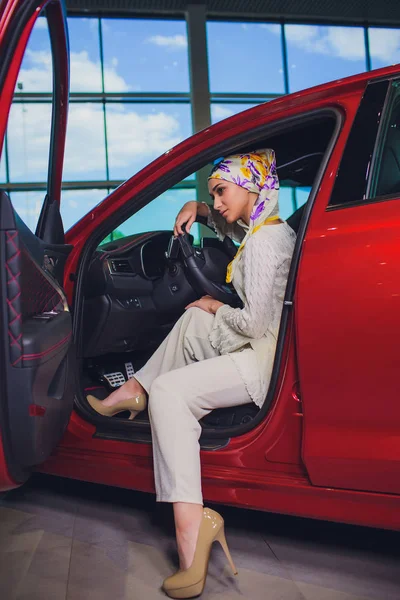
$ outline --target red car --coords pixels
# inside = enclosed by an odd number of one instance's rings
[[[222,156],[254,147],[275,148],[281,184],[312,188],[306,204],[287,220],[298,236],[287,288],[271,385],[261,411],[254,405],[214,411],[204,419],[201,439],[203,488],[206,501],[309,517],[396,529],[400,522],[400,65],[365,73],[271,101],[225,120],[199,133],[170,150],[115,190],[64,236],[59,207],[68,105],[68,44],[63,3],[57,0],[3,0],[0,4],[0,138],[3,142],[17,77],[31,29],[41,10],[45,8],[51,34],[55,82],[52,137],[48,189],[35,236],[20,220],[6,194],[1,191],[0,220],[1,349],[0,354],[0,490],[19,486],[35,471],[150,492],[154,491],[150,428],[146,412],[132,422],[125,418],[106,418],[93,412],[84,398],[87,391],[97,386],[96,395],[105,394],[117,373],[127,376],[147,359],[179,317],[187,303],[211,287],[223,298],[231,292],[223,286],[224,270],[233,250],[228,242],[205,236],[197,247],[188,235],[177,245],[171,242],[172,231],[145,232],[102,243],[121,223],[172,186]]]

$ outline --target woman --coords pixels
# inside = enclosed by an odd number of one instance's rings
[[[261,408],[268,389],[273,363],[288,273],[296,235],[289,226],[279,218],[278,207],[279,188],[274,151],[267,149],[247,154],[234,155],[223,160],[213,168],[208,181],[209,192],[214,204],[213,210],[206,203],[187,202],[180,211],[175,221],[174,236],[181,235],[184,222],[188,231],[198,216],[205,217],[221,239],[227,234],[242,245],[227,270],[227,282],[232,282],[243,303],[243,309],[232,308],[207,295],[190,304],[167,337],[142,369],[131,379],[102,402],[88,395],[89,404],[98,412],[111,416],[123,410],[131,410],[131,418],[146,407],[146,396],[149,395],[149,413],[152,430],[155,482],[158,501],[173,503],[180,570],[164,581],[163,588],[170,597],[189,598],[203,592],[210,548],[214,540],[220,541],[235,574],[235,569],[226,544],[222,517],[214,511],[203,508],[201,485],[199,441],[201,427],[198,421],[214,409],[245,404],[252,400]]]

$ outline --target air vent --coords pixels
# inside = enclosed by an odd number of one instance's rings
[[[132,274],[133,270],[130,264],[128,259],[127,259],[115,258],[117,259],[113,259],[109,260],[110,270],[112,274]]]

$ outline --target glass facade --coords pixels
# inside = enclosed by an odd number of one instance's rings
[[[369,28],[368,32],[369,40],[369,46],[371,61],[371,66],[373,69],[382,67],[400,62],[400,29],[376,28]]]
[[[333,80],[345,77],[367,70],[366,48],[364,36],[364,29],[360,27],[352,27],[301,25],[285,25],[285,35],[287,47],[289,92],[294,92]]]
[[[131,176],[162,153],[193,133],[190,90],[188,37],[185,19],[168,19],[69,17],[71,77],[71,99],[67,137],[61,208],[66,231],[123,180]],[[257,104],[291,92],[363,71],[400,61],[400,30],[395,29],[283,23],[207,21],[206,25],[211,118],[214,123]],[[6,141],[0,163],[0,185],[10,193],[16,208],[29,227],[35,228],[46,186],[51,119],[52,69],[49,34],[46,19],[41,17],[35,24],[21,68],[9,119]],[[151,209],[144,209],[121,226],[120,234],[125,235],[146,229],[170,228],[180,206],[188,199],[196,198],[196,178],[191,177],[153,201]],[[285,218],[307,199],[309,190],[281,188],[281,213]]]
[[[285,92],[282,50],[280,36],[281,30],[280,26],[269,24],[221,22],[208,22],[207,27],[209,74],[210,78],[210,91],[223,93],[227,92],[240,94],[259,93],[268,93],[277,94]],[[250,53],[249,48],[255,49]]]
[[[190,104],[178,104],[171,103],[152,103],[138,104],[113,103],[106,106],[109,174],[111,179],[127,179],[161,154],[192,134]]]
[[[188,44],[185,21],[172,20],[125,19],[101,19],[104,62],[104,84],[106,92],[189,92]]]

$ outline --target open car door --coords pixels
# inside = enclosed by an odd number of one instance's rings
[[[64,3],[60,0],[8,0],[0,2],[0,141],[3,145],[7,122],[19,71],[30,34],[38,17],[44,10],[48,25],[53,65],[53,97],[48,174],[42,208],[35,233],[29,230],[15,211],[9,196],[3,188],[0,193],[0,409],[0,491],[15,487],[24,482],[34,467],[47,459],[64,433],[72,410],[75,390],[75,355],[73,346],[71,317],[62,287],[65,263],[71,247],[65,245],[63,227],[59,209],[67,117],[69,85],[68,42]]]

